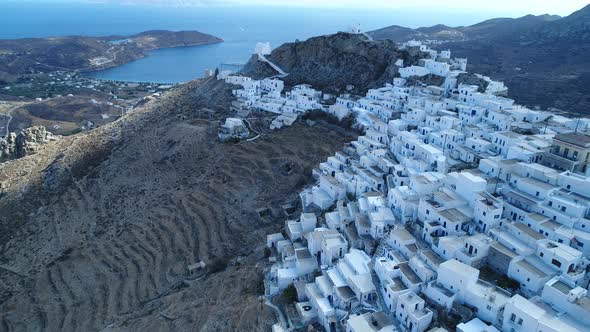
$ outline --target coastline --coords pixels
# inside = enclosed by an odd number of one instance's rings
[[[213,41],[190,44],[182,44],[163,47],[157,47],[145,49],[140,56],[121,62],[110,62],[102,66],[72,70],[78,72],[82,74],[96,72],[109,69],[115,68],[126,64],[135,61],[145,58],[149,56],[149,52],[166,49],[170,49],[188,47],[202,46],[222,43],[226,41],[218,37],[219,40]]]

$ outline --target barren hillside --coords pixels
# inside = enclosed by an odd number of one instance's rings
[[[225,117],[231,97],[230,88],[223,83],[211,81],[204,84],[193,82],[170,93],[159,102],[134,111],[114,122],[87,133],[68,137],[46,145],[40,153],[0,165],[0,280],[0,331],[51,330],[76,331],[115,330],[180,330],[237,331],[267,330],[276,318],[256,300],[261,291],[262,247],[265,235],[272,230],[278,230],[285,218],[259,217],[254,210],[264,207],[274,208],[297,199],[297,191],[308,179],[310,169],[353,138],[339,130],[319,125],[311,127],[301,124],[265,135],[255,141],[224,145],[216,140],[217,120]],[[207,274],[188,282],[187,266],[202,260],[208,264]]]

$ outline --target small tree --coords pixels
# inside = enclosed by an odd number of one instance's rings
[[[218,257],[208,264],[207,268],[209,273],[215,273],[220,272],[226,269],[228,265],[228,261],[226,258],[222,257]]]
[[[289,302],[295,302],[297,299],[297,292],[295,286],[292,284],[290,284],[287,288],[283,290],[282,295],[285,300]]]
[[[348,192],[346,193],[347,199],[351,202],[353,202],[357,200],[356,195],[352,193]]]
[[[217,78],[219,74],[219,69],[218,66],[215,70],[215,74],[214,72],[215,78]]]

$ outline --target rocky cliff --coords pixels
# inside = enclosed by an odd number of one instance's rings
[[[315,88],[328,92],[337,93],[347,92],[347,86],[352,85],[351,92],[362,93],[369,88],[380,87],[386,82],[390,82],[398,72],[398,68],[394,63],[400,58],[407,64],[414,64],[422,55],[418,53],[399,50],[395,43],[388,41],[368,41],[366,37],[358,34],[339,33],[335,35],[315,37],[301,42],[287,43],[275,49],[267,58],[289,74],[283,79],[287,85],[293,85],[305,83],[311,84]],[[257,78],[271,77],[277,74],[269,65],[258,60],[258,56],[253,56],[241,72],[245,75]]]

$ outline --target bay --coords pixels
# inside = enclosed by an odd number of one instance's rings
[[[115,68],[89,73],[89,76],[107,80],[167,83],[179,83],[203,76],[205,69],[215,69],[223,63],[245,63],[250,57],[257,42],[270,42],[274,48],[285,42],[305,39],[314,36],[348,30],[351,26],[359,24],[363,30],[371,30],[394,24],[412,27],[425,26],[440,23],[459,25],[475,23],[493,14],[487,13],[474,15],[407,9],[396,11],[370,8],[360,9],[345,8],[341,9],[310,8],[264,7],[175,7],[124,5],[46,1],[15,1],[8,0],[0,2],[0,38],[4,39],[72,35],[102,36],[111,35],[125,36],[148,30],[195,30],[225,39],[223,43],[190,47],[163,49],[152,51],[146,57]]]

